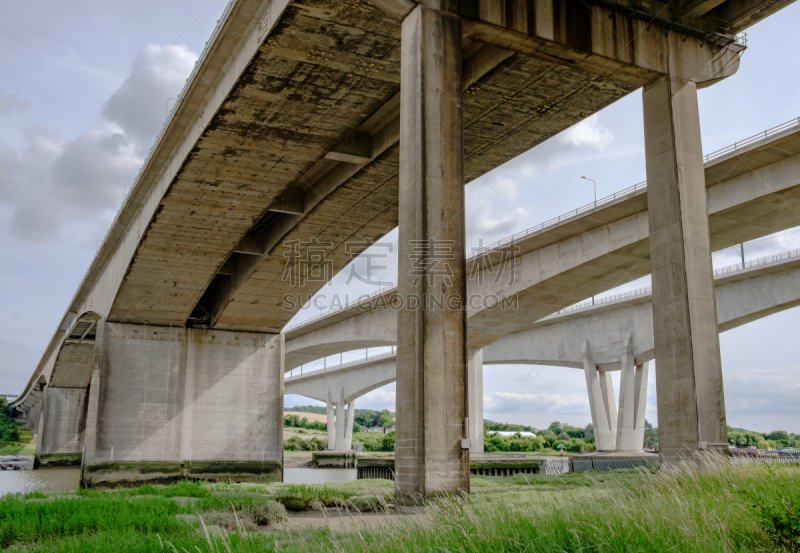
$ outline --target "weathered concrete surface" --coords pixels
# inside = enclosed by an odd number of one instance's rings
[[[420,4],[407,16],[402,25],[402,66],[399,193],[398,296],[405,299],[405,306],[397,313],[398,354],[397,359],[396,414],[401,423],[396,430],[395,498],[399,505],[414,505],[434,496],[454,491],[469,491],[469,457],[461,442],[467,435],[466,350],[466,314],[462,307],[466,298],[464,195],[464,144],[462,110],[462,59],[461,26],[457,4],[443,3],[436,10]]]
[[[80,465],[86,420],[87,392],[86,388],[62,388],[47,386],[44,391],[44,405],[42,419],[42,424],[37,437],[36,452],[34,464],[34,468],[42,468],[72,466]]]
[[[361,250],[357,247],[348,251],[345,242],[379,238],[397,225],[400,52],[400,16],[414,4],[399,0],[381,0],[379,8],[368,2],[324,2],[320,0],[236,0],[227,8],[134,185],[130,195],[71,304],[65,320],[91,310],[112,321],[179,326],[208,323],[234,330],[279,331],[313,292]],[[680,70],[709,83],[734,71],[739,57],[735,48],[721,47],[718,35],[709,35],[707,25],[675,27],[675,23],[619,5],[578,6],[554,0],[510,4],[498,0],[464,3],[463,18],[465,181],[470,181],[572,125],[665,72]],[[288,258],[281,243],[301,241],[300,256],[310,251],[309,238],[317,237],[327,256],[322,280],[302,279],[294,286],[285,278]],[[39,374],[51,371],[67,325],[60,325],[23,395],[32,389]],[[761,1],[726,21],[744,28],[783,4]],[[283,309],[283,296],[290,291],[303,297],[288,309]],[[690,31],[700,29],[714,40],[704,44]]]
[[[282,472],[283,378],[281,355],[282,336],[238,332],[160,327],[102,322],[99,326],[87,417],[84,480],[91,485],[141,479],[171,479],[184,477],[280,481]]]
[[[645,153],[648,182],[648,205],[652,275],[655,352],[658,363],[657,389],[659,422],[659,448],[662,461],[675,461],[695,454],[699,449],[727,447],[727,428],[717,323],[708,217],[696,84],[676,77],[663,77],[645,87],[643,94]]]

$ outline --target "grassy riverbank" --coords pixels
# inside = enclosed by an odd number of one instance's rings
[[[513,477],[474,477],[470,497],[452,497],[431,503],[423,516],[388,515],[394,487],[389,481],[367,480],[332,486],[261,485],[181,483],[169,486],[143,486],[135,490],[87,491],[63,495],[34,494],[0,499],[0,546],[25,552],[190,551],[211,552],[308,551],[487,551],[591,551],[595,552],[662,551],[722,552],[799,550],[800,541],[800,471],[797,467],[709,466],[702,471],[585,473],[555,477],[520,475]],[[328,519],[320,515],[318,524],[302,529],[292,524],[297,510],[310,508],[327,512]],[[333,525],[334,517],[347,523]],[[378,511],[362,517],[359,512]],[[348,516],[339,518],[338,508]]]
[[[31,456],[35,454],[36,442],[31,430],[25,427],[19,427],[20,437],[18,442],[6,442],[0,445],[0,456],[9,455],[18,455],[22,456],[29,455]]]

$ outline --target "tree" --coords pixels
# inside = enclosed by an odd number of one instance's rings
[[[783,440],[789,440],[790,438],[788,432],[781,430],[776,430],[766,435],[765,438],[768,440],[776,441]]]
[[[548,428],[550,431],[557,435],[562,433],[562,425],[563,424],[558,421],[553,421]]]
[[[558,434],[557,439],[560,441],[564,441],[569,442],[571,438],[571,436],[565,432],[560,432],[562,433]]]
[[[652,425],[649,421],[645,420],[644,443],[644,447],[648,449],[658,449],[658,429]]]
[[[387,409],[385,409],[380,412],[379,418],[381,426],[385,428],[394,425],[395,421],[393,414]]]
[[[592,423],[587,424],[587,425],[584,430],[584,439],[588,441],[594,441],[595,437],[593,425]]]
[[[395,432],[393,431],[384,435],[382,441],[382,451],[394,451],[395,439]]]

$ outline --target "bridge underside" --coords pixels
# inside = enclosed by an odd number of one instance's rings
[[[223,329],[275,332],[285,326],[305,300],[363,249],[398,225],[398,164],[400,65],[400,24],[367,3],[305,1],[290,2],[268,37],[244,71],[217,113],[200,122],[203,132],[162,199],[138,247],[109,314],[108,321],[165,325],[208,324]],[[634,48],[646,49],[656,35],[627,20],[627,29],[638,32],[629,50],[625,37],[603,28],[593,30],[594,42],[575,43],[573,36],[541,38],[513,20],[493,24],[490,13],[485,21],[464,19],[463,68],[464,172],[466,183],[528,150],[652,80],[662,68],[636,66],[634,55],[648,63],[649,57]],[[286,273],[290,255],[304,256],[307,250],[327,253],[321,279],[300,277],[297,283]],[[597,6],[569,16],[592,22],[606,15]],[[287,310],[283,297],[297,293],[303,299]],[[579,48],[602,49],[604,55],[586,55]]]

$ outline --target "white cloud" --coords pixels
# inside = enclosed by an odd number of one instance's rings
[[[781,415],[800,415],[800,367],[786,367],[782,368],[746,371],[727,372],[724,376],[726,408],[733,420],[737,420],[743,416],[772,414]]]
[[[602,149],[614,142],[614,133],[599,123],[597,113],[567,130],[563,137],[563,143],[578,147],[588,146],[597,149]]]
[[[356,409],[371,409],[375,410],[388,409],[394,412],[396,398],[395,385],[391,384],[368,393],[356,400]]]
[[[29,106],[29,102],[25,99],[21,99],[15,95],[8,92],[1,88],[0,89],[0,111],[5,111],[9,113],[26,110]]]
[[[505,413],[521,411],[539,413],[584,413],[589,414],[589,404],[586,394],[538,393],[495,392],[492,396],[485,398],[484,407],[485,412],[500,412]]]
[[[139,52],[131,67],[130,75],[106,103],[98,123],[71,141],[44,126],[30,126],[25,129],[27,142],[22,151],[18,152],[6,144],[0,143],[0,202],[5,202],[10,215],[8,222],[11,232],[18,237],[42,241],[56,235],[66,224],[77,222],[100,227],[105,226],[116,211],[126,186],[130,185],[165,119],[168,98],[177,96],[197,56],[184,46],[166,47],[148,45]]]
[[[499,238],[524,227],[528,219],[528,213],[524,208],[517,206],[509,210],[518,196],[519,192],[518,186],[512,179],[502,176],[493,176],[485,186],[479,181],[466,188],[466,213],[465,211],[468,244],[477,244],[481,238],[484,245],[490,243],[493,238]],[[495,212],[504,214],[500,216],[492,216]]]

